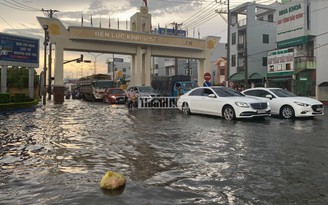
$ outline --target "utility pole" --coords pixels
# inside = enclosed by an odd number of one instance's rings
[[[52,79],[51,74],[52,76],[52,44],[50,41],[49,45],[49,49],[48,64],[48,90],[47,88],[48,96],[48,100],[51,100],[52,88],[51,90]],[[50,9],[51,10],[46,10],[42,9],[43,13],[50,18],[53,18],[53,16],[56,12],[60,12],[58,10],[54,10]],[[45,57],[46,59],[46,56]]]
[[[226,77],[227,79],[226,86],[229,87],[230,68],[230,28],[231,22],[230,5],[230,0],[227,0],[227,11],[225,12],[221,10],[221,11],[216,10],[216,12],[220,14],[220,15],[227,23],[227,47],[226,45],[227,51],[227,70]],[[227,20],[221,15],[222,13],[227,14]],[[219,3],[222,5],[223,4],[222,0],[221,0],[218,2],[218,0],[216,0],[216,3]]]
[[[227,37],[227,79],[228,83],[227,87],[229,87],[230,81],[229,83],[230,71],[230,30],[231,22],[230,5],[230,0],[227,0],[227,6],[228,18],[227,16],[228,20]]]
[[[46,61],[47,51],[47,47],[49,40],[48,25],[43,25],[44,33],[45,37],[44,35],[44,59],[43,76],[43,93],[42,91],[43,99],[43,105],[46,105],[46,89],[47,91],[46,86],[46,70],[47,70],[46,66],[47,60]]]

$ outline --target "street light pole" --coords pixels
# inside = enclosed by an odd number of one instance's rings
[[[95,58],[94,63],[94,74],[98,73],[97,72],[96,61],[97,63],[97,57],[103,54],[104,53],[101,53],[97,55],[93,54],[89,52],[87,52]]]

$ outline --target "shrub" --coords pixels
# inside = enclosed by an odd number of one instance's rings
[[[26,102],[26,98],[25,94],[21,93],[15,93],[15,95],[11,97],[11,102]]]
[[[10,103],[11,101],[11,97],[9,93],[0,93],[0,103]]]

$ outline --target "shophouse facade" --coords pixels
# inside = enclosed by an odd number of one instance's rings
[[[328,58],[328,36],[327,32],[328,28],[325,20],[328,16],[328,1],[317,1],[303,0],[301,1],[283,1],[282,5],[277,10],[277,51],[269,52],[268,61],[268,84],[271,86],[286,86],[298,95],[307,96],[313,96],[322,101],[328,101],[328,71],[325,60]]]
[[[325,83],[328,78],[323,76],[328,75],[322,60],[328,57],[326,47],[321,45],[328,40],[327,36],[321,35],[328,29],[324,25],[324,16],[327,16],[327,12],[323,8],[328,6],[328,2],[301,0],[303,1],[283,1],[281,6],[277,7],[276,15],[277,19],[276,23],[277,31],[277,49],[268,53],[268,72],[267,79],[269,87],[283,87],[301,96],[315,96],[319,99],[322,97],[327,99],[327,92],[325,88]]]
[[[277,3],[270,5],[263,5],[252,2],[247,2],[230,10],[230,43],[229,47],[230,52],[229,59],[229,86],[240,90],[254,86],[264,86],[267,75],[267,54],[269,50],[275,49],[276,43],[276,31],[274,15],[276,10]]]

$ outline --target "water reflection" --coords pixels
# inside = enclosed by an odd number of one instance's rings
[[[40,107],[33,112],[4,115],[0,115],[0,143],[0,177],[1,203],[8,204],[108,204],[108,199],[113,204],[289,204],[293,203],[300,204],[327,202],[328,189],[326,185],[328,171],[326,159],[328,147],[326,135],[327,117],[303,120],[288,120],[269,118],[263,121],[245,120],[229,122],[219,118],[197,115],[187,116],[173,110],[138,110],[128,111],[124,105],[112,105],[74,100],[68,100],[62,105],[54,105],[50,103],[45,107]],[[104,193],[98,186],[103,173],[110,170],[126,175],[127,185],[122,193]]]

